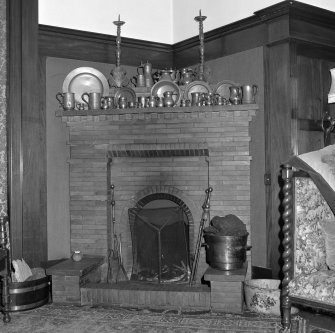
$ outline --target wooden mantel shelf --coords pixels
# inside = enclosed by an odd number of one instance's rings
[[[178,113],[182,112],[187,113],[202,112],[207,111],[211,112],[220,111],[241,111],[256,110],[259,108],[257,104],[241,104],[239,105],[206,106],[184,107],[167,107],[145,108],[140,108],[110,109],[88,110],[57,110],[55,113],[56,117],[79,116],[88,116],[111,115],[133,114],[142,113]]]

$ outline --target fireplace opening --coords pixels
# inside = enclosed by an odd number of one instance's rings
[[[154,199],[137,208],[130,208],[128,211],[132,242],[133,258],[132,280],[162,283],[180,283],[188,281],[190,271],[189,266],[189,222],[186,214],[182,206],[173,201],[164,199]]]

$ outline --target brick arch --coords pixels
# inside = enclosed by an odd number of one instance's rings
[[[194,252],[194,238],[195,232],[194,228],[195,224],[194,217],[197,211],[194,202],[183,191],[173,186],[160,185],[162,186],[151,186],[144,189],[138,192],[129,200],[128,204],[124,207],[122,215],[122,220],[124,224],[126,218],[128,224],[129,224],[128,217],[129,219],[128,210],[130,208],[141,208],[150,202],[154,200],[169,200],[175,203],[181,207],[186,216],[188,220],[189,230],[189,250],[191,254]]]
[[[167,193],[155,193],[146,196],[138,201],[136,205],[136,208],[142,208],[147,204],[152,201],[157,200],[167,200],[171,201],[175,203],[182,208],[183,212],[186,214],[189,224],[195,225],[194,224],[193,217],[191,212],[187,205],[186,205],[184,201],[174,195]]]

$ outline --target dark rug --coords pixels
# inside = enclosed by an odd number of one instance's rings
[[[7,324],[0,322],[0,333],[50,332],[57,333],[69,332],[76,333],[83,333],[120,332],[125,333],[132,332],[155,333],[198,333],[202,332],[239,333],[280,333],[280,317],[260,315],[249,313],[243,315],[239,315],[205,312],[188,312],[168,311],[142,310],[130,308],[102,307],[77,306],[49,304],[37,309],[20,312],[11,313],[11,322]],[[331,331],[317,329],[310,326],[309,332],[318,333],[327,333]]]

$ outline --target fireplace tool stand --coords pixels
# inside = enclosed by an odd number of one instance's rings
[[[107,219],[108,255],[107,262],[108,266],[107,277],[107,283],[111,283],[113,278],[112,265],[113,261],[117,263],[117,272],[115,278],[115,282],[118,283],[120,274],[122,272],[124,276],[125,280],[129,280],[127,274],[123,264],[122,255],[122,245],[121,234],[117,237],[115,230],[115,224],[116,222],[115,215],[114,184],[110,184],[111,178],[110,180],[111,163],[113,159],[109,158],[107,166]]]
[[[190,286],[194,284],[195,282],[194,280],[197,273],[198,268],[198,264],[200,255],[200,251],[202,244],[203,231],[205,223],[210,220],[210,200],[211,192],[214,190],[210,187],[205,191],[206,193],[206,198],[204,203],[202,207],[203,209],[202,217],[200,223],[199,229],[196,246],[195,250],[194,259],[192,267],[191,272],[189,283]]]

